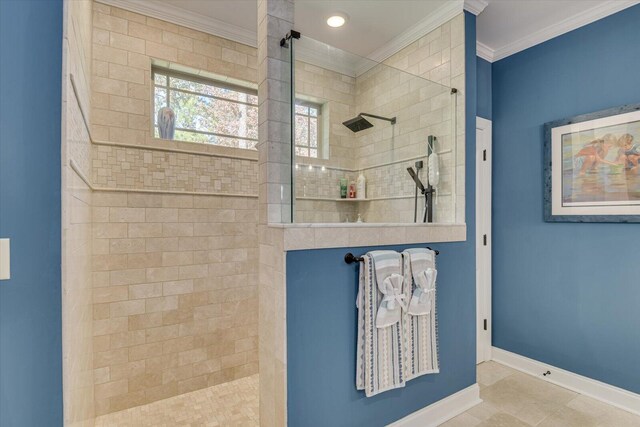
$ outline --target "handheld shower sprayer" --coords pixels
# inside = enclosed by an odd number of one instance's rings
[[[415,171],[413,167],[408,167],[407,170],[416,186],[414,205],[414,222],[417,222],[417,207],[418,189],[425,199],[423,222],[433,222],[433,199],[437,189],[433,188],[439,183],[438,157],[434,150],[437,139],[432,135],[428,137],[427,152],[427,163],[428,167],[427,176],[428,179],[425,186],[418,176],[419,172],[423,167],[423,161],[417,161],[415,164]]]

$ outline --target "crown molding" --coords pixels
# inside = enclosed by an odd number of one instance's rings
[[[494,62],[494,50],[489,47],[481,42],[477,40],[476,47],[476,55],[481,58],[485,60],[490,62]]]
[[[564,20],[535,32],[518,40],[512,42],[502,47],[494,49],[484,45],[488,50],[493,52],[492,58],[491,62],[497,61],[524,50],[589,24],[637,4],[640,4],[640,0],[609,0]]]
[[[297,47],[296,48],[295,55],[296,59],[309,64],[348,76],[353,77],[357,77],[358,62],[354,59],[342,59],[332,58],[328,55],[324,55],[320,52],[302,45]]]
[[[454,1],[448,1],[424,19],[409,28],[403,33],[397,36],[388,43],[377,49],[367,56],[367,58],[377,62],[382,62],[401,50],[455,17],[463,11],[463,0],[456,0]]]
[[[145,0],[95,0],[101,3],[169,22],[217,36],[257,48],[257,33],[253,31],[210,17],[205,16],[179,8],[170,4],[159,1]]]
[[[488,5],[487,1],[483,0],[464,0],[464,10],[465,10],[477,16],[478,15],[483,12],[483,11]]]

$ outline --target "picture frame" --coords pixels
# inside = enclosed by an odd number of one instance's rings
[[[548,222],[591,222],[640,223],[640,104],[632,104],[550,122],[544,124],[544,220]]]

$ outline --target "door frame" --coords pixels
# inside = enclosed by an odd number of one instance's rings
[[[491,191],[492,159],[492,121],[477,116],[476,121],[476,151],[475,155],[476,165],[476,287],[477,364],[491,359],[492,338],[491,281],[491,201],[492,195]]]

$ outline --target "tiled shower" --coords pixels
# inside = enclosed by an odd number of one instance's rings
[[[63,274],[65,417],[69,425],[93,425],[94,418],[237,380],[257,377],[258,371],[259,278],[258,152],[249,150],[158,139],[154,137],[152,65],[160,64],[182,72],[204,72],[255,87],[258,71],[256,48],[98,2],[74,0],[66,10],[63,160],[64,239]],[[302,57],[296,64],[296,90],[301,99],[322,104],[325,155],[313,159],[298,157],[295,222],[355,222],[359,213],[366,222],[413,222],[413,185],[405,169],[426,153],[426,137],[438,134],[443,165],[441,206],[436,210],[436,222],[458,222],[465,206],[454,202],[464,196],[464,183],[459,181],[456,193],[453,167],[464,150],[455,142],[462,137],[456,115],[464,106],[451,91],[451,86],[464,84],[460,67],[462,20],[457,18],[390,59],[388,65],[373,64],[357,72],[313,65]],[[363,111],[399,116],[396,131],[378,122],[373,130],[356,136],[341,123]],[[339,202],[339,178],[355,180],[361,170],[367,175],[369,202]],[[417,64],[408,63],[407,51],[426,56]],[[427,60],[432,56],[440,57],[439,67]],[[410,70],[411,75],[392,66]]]

